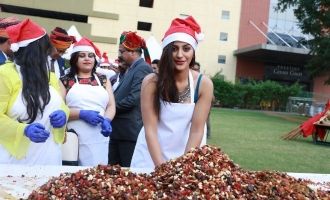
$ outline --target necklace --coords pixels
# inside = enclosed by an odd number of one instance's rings
[[[183,91],[179,92],[178,93],[178,101],[179,103],[183,103],[187,101],[190,97],[190,87],[189,82],[188,80],[188,84]]]

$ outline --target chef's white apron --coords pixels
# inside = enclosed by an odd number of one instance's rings
[[[23,159],[17,159],[12,156],[0,145],[0,164],[18,164],[41,165],[62,165],[62,160],[61,145],[54,142],[52,131],[52,127],[50,123],[49,115],[53,112],[60,109],[63,102],[62,98],[56,89],[49,85],[50,96],[50,100],[48,104],[45,108],[42,117],[40,112],[37,117],[33,123],[39,123],[45,126],[45,129],[51,133],[48,139],[43,143],[37,143],[31,142],[29,146],[28,151],[26,155]],[[22,89],[18,95],[16,100],[11,108],[8,113],[8,116],[12,119],[16,120],[21,119],[26,119],[28,115],[27,114],[26,104],[24,100],[23,102]],[[17,70],[21,78],[19,67],[20,66],[16,65]]]
[[[78,135],[79,143],[79,151],[78,164],[82,166],[95,166],[99,164],[108,164],[108,153],[109,137],[104,137],[101,133],[101,124],[94,126],[91,125],[82,120],[74,120],[68,122],[67,129],[74,129]],[[103,116],[109,101],[109,96],[106,90],[99,81],[98,77],[94,73],[94,76],[98,83],[98,86],[94,86],[87,84],[80,84],[76,75],[76,83],[72,87],[67,94],[66,98],[66,102],[69,108],[85,110],[90,110],[99,111],[100,116]]]
[[[194,100],[194,83],[192,75],[189,70],[189,78],[191,97],[191,103],[170,103],[162,101],[161,100],[160,115],[158,126],[158,141],[160,145],[163,158],[166,160],[172,159],[183,155],[184,153],[190,132],[191,122],[195,105]],[[138,138],[132,159],[130,168],[131,167],[133,171],[135,167],[141,173],[141,167],[148,171],[154,168],[154,164],[149,152],[145,136],[145,131],[143,126],[140,132]],[[204,128],[204,134],[201,146],[206,144],[206,132]]]

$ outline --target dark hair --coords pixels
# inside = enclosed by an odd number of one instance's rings
[[[163,50],[161,57],[159,61],[159,70],[158,77],[156,85],[156,94],[154,100],[154,106],[156,110],[156,112],[159,116],[160,106],[160,99],[164,100],[164,101],[176,103],[178,102],[178,90],[176,86],[174,77],[175,73],[175,64],[173,60],[173,45],[174,41],[172,43],[168,44]],[[191,62],[188,66],[194,66],[195,62],[195,51]]]
[[[159,64],[159,59],[154,59],[151,64]]]
[[[70,70],[68,74],[69,77],[73,77],[78,74],[78,68],[77,64],[79,56],[79,52],[75,52],[71,55],[70,62]],[[91,75],[95,73],[96,71],[97,61],[95,56],[94,58],[95,60]],[[92,79],[94,78],[92,75]]]
[[[20,66],[20,70],[22,77],[22,93],[23,97],[26,102],[26,105],[28,117],[27,119],[17,119],[20,121],[28,121],[28,123],[32,123],[36,118],[39,111],[40,111],[42,115],[45,108],[48,104],[50,100],[49,83],[49,74],[47,57],[51,47],[48,35],[46,35],[35,41],[30,43],[28,46],[19,48],[19,50],[14,53],[15,57],[15,62]]]
[[[200,63],[199,62],[195,62],[195,66],[196,65],[200,67]]]
[[[2,44],[6,42],[7,40],[8,42],[8,38],[4,37],[0,37],[0,44]]]

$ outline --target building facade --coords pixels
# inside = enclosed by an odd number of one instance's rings
[[[0,17],[16,16],[17,18],[22,19],[28,17],[40,24],[49,32],[57,26],[61,27],[67,30],[74,24],[82,36],[88,37],[95,42],[99,46],[100,44],[101,49],[106,48],[111,45],[115,45],[117,42],[117,38],[110,35],[106,35],[102,32],[94,35],[92,30],[94,25],[88,22],[91,19],[97,19],[106,25],[110,22],[118,21],[119,15],[115,13],[97,11],[93,8],[95,3],[91,0],[62,0],[54,1],[32,0],[2,0],[0,3]]]
[[[276,12],[274,8],[277,4],[277,0],[265,1],[252,0],[246,1],[243,0],[241,13],[239,45],[235,53],[237,57],[237,71],[236,76],[239,81],[243,82],[249,79],[258,80],[271,80],[279,82],[286,85],[290,85],[296,82],[303,86],[305,91],[311,91],[313,84],[312,80],[305,68],[306,64],[310,58],[308,54],[309,50],[302,42],[306,40],[300,29],[297,26],[297,21],[293,14],[293,10],[288,10],[284,13]]]
[[[263,1],[255,0],[242,0],[238,45],[237,50],[233,53],[237,56],[236,77],[236,81],[243,82],[250,80],[269,80],[276,81],[285,85],[290,85],[297,82],[303,87],[304,91],[312,92],[313,102],[317,104],[324,104],[330,96],[330,87],[324,83],[328,76],[311,77],[306,69],[306,65],[311,57],[309,48],[306,41],[312,38],[310,35],[303,34],[298,25],[298,21],[294,15],[294,8],[290,8],[283,12],[276,11],[275,7],[277,6],[278,0],[267,0]]]
[[[170,24],[172,19],[176,17],[184,17],[188,15],[193,15],[202,28],[205,38],[200,44],[196,52],[196,60],[201,63],[201,70],[207,74],[212,75],[220,71],[225,74],[227,79],[231,81],[235,81],[236,59],[232,52],[237,48],[238,36],[239,20],[241,5],[241,0],[234,0],[230,1],[224,0],[211,0],[207,1],[197,0],[192,0],[188,2],[175,0],[161,1],[139,0],[141,1],[121,0],[94,0],[94,9],[103,12],[119,13],[119,19],[116,23],[113,30],[108,30],[110,35],[118,37],[123,30],[136,30],[146,39],[153,35],[160,44],[163,36]],[[94,25],[93,32],[101,32],[104,28],[100,25],[97,29]],[[225,56],[225,62],[218,63],[221,56]],[[112,52],[110,48],[111,55],[115,56],[117,52]],[[111,48],[116,50],[116,45]]]
[[[236,58],[233,53],[237,46],[241,4],[241,0],[212,0],[206,1],[200,0],[182,1],[172,0],[164,1],[142,0],[68,0],[51,1],[35,0],[3,0],[0,4],[1,8],[0,17],[5,17],[14,15],[22,19],[26,17],[30,17],[43,26],[49,31],[58,26],[68,29],[72,25],[76,26],[81,35],[91,38],[102,51],[108,52],[111,58],[117,57],[118,39],[121,33],[128,30],[136,31],[146,39],[153,35],[160,44],[163,35],[169,26],[173,18],[178,17],[184,17],[188,15],[193,15],[202,28],[205,38],[200,44],[196,52],[196,60],[201,63],[201,70],[207,74],[212,75],[220,71],[225,75],[227,80],[235,81],[236,65]]]

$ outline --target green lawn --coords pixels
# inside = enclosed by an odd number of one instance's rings
[[[223,151],[229,155],[232,160],[243,168],[251,170],[276,170],[286,172],[326,173],[330,175],[330,146],[318,145],[314,144],[311,137],[306,138],[300,137],[293,140],[282,140],[280,137],[294,128],[307,119],[301,116],[281,113],[276,113],[276,115],[271,115],[264,112],[217,108],[213,108],[211,114],[211,137],[207,143],[213,145],[220,147]]]

